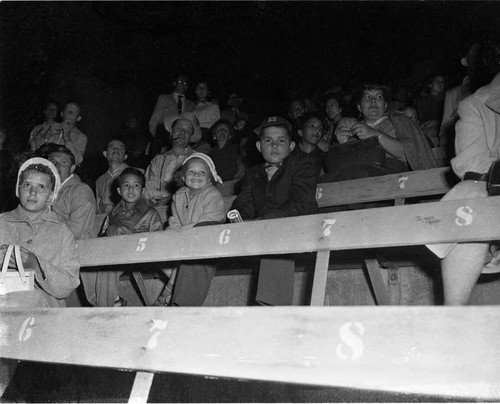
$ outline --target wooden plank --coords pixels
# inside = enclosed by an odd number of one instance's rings
[[[355,203],[373,202],[401,198],[421,197],[432,195],[443,195],[451,188],[445,177],[450,173],[450,167],[442,167],[426,170],[415,171],[376,177],[364,178],[339,182],[318,184],[316,197],[319,207],[330,207]]]
[[[108,265],[239,256],[243,256],[335,250],[344,250],[416,245],[450,242],[468,242],[496,240],[500,239],[500,196],[476,199],[440,202],[332,213],[241,223],[237,223],[151,233],[144,233],[91,240],[78,241],[78,248],[82,267]]]
[[[317,254],[315,266],[314,276],[312,290],[311,295],[311,299],[310,306],[323,306],[325,297],[327,277],[329,264],[330,251],[319,251]]]
[[[132,275],[140,293],[140,298],[142,299],[143,303],[145,306],[149,306],[150,304],[148,293],[142,274],[140,271],[134,270],[133,272],[132,270]]]
[[[128,403],[131,404],[140,404],[147,403],[147,401],[153,380],[155,374],[148,372],[143,372],[137,371],[136,375]]]
[[[376,303],[379,305],[390,305],[390,298],[381,273],[381,269],[378,262],[376,258],[365,259],[365,262],[368,273],[375,297]]]
[[[0,309],[0,350],[2,357],[21,360],[94,366],[150,372],[166,372],[252,380],[263,380],[321,386],[331,386],[370,390],[433,395],[456,398],[472,398],[480,400],[500,400],[500,345],[497,338],[500,333],[500,308],[493,306],[459,307],[310,307],[140,308],[14,309]]]

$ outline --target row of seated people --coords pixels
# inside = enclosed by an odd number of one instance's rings
[[[72,220],[63,209],[57,213],[59,200],[64,194],[64,187],[79,181],[72,175],[76,162],[75,156],[62,150],[57,152],[70,156],[67,163],[59,162],[52,155],[48,157],[55,165],[46,160],[29,160],[20,168],[16,190],[21,200],[17,210],[1,215],[0,238],[2,244],[22,244],[25,261],[37,268],[37,287],[48,296],[47,303],[61,305],[69,290],[78,284],[78,266],[73,238],[67,236],[66,226],[56,226],[63,220],[71,230]],[[265,162],[249,169],[234,205],[244,219],[264,219],[317,213],[315,190],[318,179],[318,167],[302,145],[295,146],[292,126],[282,117],[268,117],[258,129],[259,136],[256,145]],[[460,119],[457,125],[457,156],[451,163],[458,177],[465,179],[444,198],[486,196],[483,179],[499,150],[489,150],[500,143],[493,141],[484,143],[484,147],[470,148],[469,136],[493,138],[498,137],[498,128],[490,123],[498,119],[499,46],[492,48],[492,67],[497,74],[490,85],[482,88],[461,103],[459,109]],[[432,168],[435,164],[430,146],[418,131],[411,126],[411,121],[401,116],[395,117],[384,115],[386,106],[383,90],[374,86],[364,88],[357,106],[364,120],[338,127],[338,142],[348,144],[354,137],[360,140],[373,139],[385,150],[386,160],[390,159],[389,170],[395,165],[397,170]],[[122,179],[119,187],[122,199],[111,211],[109,218],[134,216],[136,203],[127,205],[125,188],[138,187],[140,195],[148,193],[148,181],[165,181],[164,173],[167,167],[180,168],[184,186],[174,193],[172,205],[184,211],[187,222],[183,222],[177,211],[180,226],[198,224],[208,221],[194,219],[191,201],[202,202],[195,197],[187,180],[188,173],[199,180],[204,177],[207,185],[218,177],[209,157],[205,155],[185,154],[196,128],[191,120],[181,116],[170,124],[172,140],[183,153],[173,156],[172,163],[165,158],[158,165],[157,177],[151,174],[153,163],[146,171],[146,182],[136,171],[126,182]],[[473,285],[487,256],[488,243],[452,247],[441,254],[445,261],[451,256],[453,265],[442,265],[445,288],[445,304],[466,303]],[[255,300],[261,304],[290,304],[293,291],[293,259],[272,259],[262,258],[259,274],[259,289]],[[186,287],[200,284],[201,293],[187,293],[193,296],[201,296],[196,305],[202,304],[214,270],[186,272]],[[179,268],[173,290],[172,304],[183,305],[175,301],[183,277]],[[83,228],[93,229],[95,225],[83,226],[79,223],[80,232],[72,231],[76,238],[92,237]],[[123,305],[123,300],[111,293],[111,299],[107,299],[107,304]],[[225,220],[223,202],[219,194],[220,221]],[[474,269],[462,268],[474,256]],[[319,122],[310,126],[319,138]],[[453,271],[465,282],[458,287]],[[77,192],[67,191],[67,198],[71,199]],[[90,292],[98,290],[96,284],[88,286]],[[95,203],[90,187],[87,198]],[[401,127],[411,129],[406,133],[399,132]],[[176,200],[181,198],[186,204],[177,205]],[[168,289],[162,301],[168,303]],[[89,221],[95,220],[95,211],[89,217]],[[45,262],[49,263],[50,270],[45,270]],[[64,165],[67,174],[60,174]],[[482,111],[478,120],[476,110]],[[307,123],[302,129],[302,140]],[[196,161],[198,169],[191,168]],[[336,146],[329,146],[328,153]],[[53,291],[60,284],[61,290]],[[154,193],[150,200],[156,201]]]

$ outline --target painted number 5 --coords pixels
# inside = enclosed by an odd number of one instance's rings
[[[136,251],[140,252],[144,250],[146,246],[146,244],[147,238],[140,238],[138,245],[136,249]]]

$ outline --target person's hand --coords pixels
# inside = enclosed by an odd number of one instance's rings
[[[352,126],[351,130],[355,136],[356,136],[360,139],[367,139],[371,137],[378,137],[379,133],[374,129],[364,123],[360,122],[359,122]]]
[[[61,125],[63,132],[63,136],[65,143],[71,141],[70,134],[71,130],[71,126],[69,122],[67,121],[61,124]]]
[[[455,185],[441,200],[444,201],[448,200],[469,199],[473,199],[487,197],[488,193],[486,187],[486,182],[484,181],[465,180]]]

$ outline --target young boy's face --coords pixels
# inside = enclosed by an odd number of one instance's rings
[[[19,185],[19,198],[21,206],[26,212],[28,216],[32,219],[38,216],[46,207],[48,203],[53,197],[53,185],[50,176],[47,174],[31,170],[24,173],[22,180]]]
[[[64,181],[75,171],[75,165],[73,165],[70,158],[67,154],[60,152],[54,152],[50,154],[49,159],[55,166],[59,174],[62,183]]]
[[[144,191],[142,181],[142,179],[137,176],[133,174],[127,174],[123,179],[121,185],[117,189],[118,193],[127,204],[133,204],[139,200],[142,195]]]
[[[195,190],[204,188],[210,181],[210,171],[207,165],[204,161],[197,158],[193,158],[187,162],[188,166],[186,169],[186,173],[184,179],[186,186],[191,189]]]
[[[78,121],[80,120],[80,110],[78,106],[75,104],[71,103],[66,105],[62,114],[62,118],[64,122],[67,122],[73,125]]]
[[[261,153],[266,162],[275,164],[280,163],[291,153],[295,146],[295,142],[291,141],[286,129],[281,127],[275,127],[271,126],[264,129],[260,139],[256,144],[257,148]]]
[[[304,124],[303,128],[299,130],[299,134],[303,142],[312,145],[317,145],[323,134],[324,130],[323,125],[320,119],[313,117]]]

